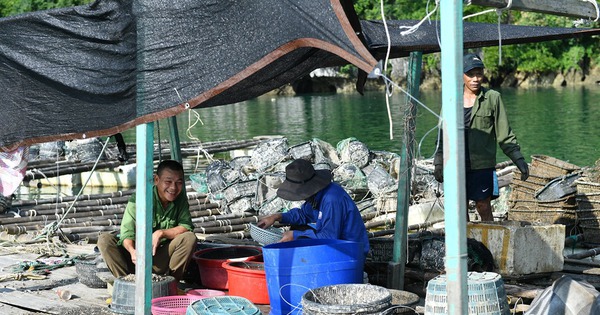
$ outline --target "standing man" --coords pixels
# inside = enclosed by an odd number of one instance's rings
[[[184,182],[184,173],[182,165],[178,162],[173,160],[165,160],[158,165],[154,180],[152,209],[145,209],[152,212],[152,270],[154,274],[171,275],[178,281],[182,279],[187,265],[196,246],[196,239],[193,228],[187,197],[183,192]],[[135,272],[136,254],[136,246],[135,242],[136,232],[136,205],[135,194],[133,194],[128,203],[121,224],[119,239],[109,233],[101,234],[98,241],[98,247],[111,273],[116,277],[124,276]]]
[[[300,225],[308,225],[316,222],[314,229],[310,228],[302,231],[292,230],[285,232],[280,242],[291,241],[299,238],[328,239],[338,239],[358,242],[363,244],[365,256],[369,251],[369,243],[366,229],[358,208],[346,191],[339,185],[331,181],[333,175],[327,170],[315,170],[311,163],[302,159],[296,159],[286,167],[286,179],[277,190],[277,194],[280,198],[292,201],[305,201],[300,208],[295,208],[283,213],[277,213],[264,217],[257,223],[258,227],[267,228],[277,221],[285,224]]]
[[[509,124],[504,105],[499,92],[481,87],[484,76],[484,65],[480,57],[475,54],[466,54],[463,60],[463,72],[464,90],[463,94],[464,118],[466,186],[467,199],[475,201],[477,210],[482,221],[493,221],[491,202],[495,188],[495,172],[497,143],[505,155],[509,157],[521,172],[521,180],[526,180],[529,175],[528,165],[525,161],[516,138]],[[439,183],[443,182],[443,151],[441,129],[434,161],[434,177]]]

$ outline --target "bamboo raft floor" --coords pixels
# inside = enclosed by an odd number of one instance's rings
[[[0,282],[0,314],[21,315],[43,314],[74,315],[82,314],[91,315],[113,315],[118,314],[110,309],[108,300],[111,296],[107,288],[90,288],[79,282],[75,266],[66,266],[54,270],[43,280],[13,280]],[[11,274],[4,269],[9,266],[28,260],[36,260],[40,255],[33,253],[6,253],[0,250],[0,277]],[[67,251],[71,257],[93,253],[95,244],[86,245],[67,245]],[[57,290],[69,290],[72,294],[71,299],[64,301],[59,298]],[[264,315],[270,313],[270,305],[256,305]],[[178,288],[183,289],[192,288],[196,289],[201,287],[191,285],[181,282]]]
[[[74,266],[67,266],[53,270],[44,280],[12,280],[0,282],[0,314],[22,315],[43,314],[74,315],[80,314],[93,315],[112,315],[117,314],[110,309],[107,302],[111,295],[106,288],[91,288],[80,283]],[[592,262],[588,265],[572,264],[566,262],[562,271],[545,274],[538,274],[519,277],[503,277],[507,294],[511,303],[511,309],[515,308],[514,304],[527,304],[555,280],[565,275],[569,276],[576,280],[585,280],[596,288],[600,289],[600,266]],[[428,279],[434,278],[438,274],[429,274],[408,268],[405,277],[405,290],[413,292],[421,296],[421,302],[417,308],[418,313],[422,314],[425,293]],[[0,253],[0,277],[10,274],[5,268],[26,260],[36,260],[40,255],[33,253],[10,253],[3,250]],[[66,246],[67,252],[71,257],[93,253],[95,244],[73,245]],[[72,298],[66,301],[60,299],[56,290],[69,290],[72,294]],[[269,314],[270,310],[270,305],[256,305],[264,315]],[[182,282],[179,285],[180,289],[196,289],[200,287]]]

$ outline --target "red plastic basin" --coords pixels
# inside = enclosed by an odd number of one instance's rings
[[[229,288],[228,283],[228,277],[227,270],[221,265],[225,262],[230,261],[243,261],[260,259],[262,252],[262,248],[255,246],[229,246],[231,247],[211,248],[205,249],[195,252],[192,257],[196,262],[198,266],[202,284],[207,288],[224,290]]]
[[[269,304],[269,298],[264,267],[264,263],[260,262],[246,261],[226,261],[222,266],[227,270],[229,285],[229,296],[238,296],[246,298],[256,304]]]

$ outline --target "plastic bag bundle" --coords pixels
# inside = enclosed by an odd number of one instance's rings
[[[378,165],[374,165],[372,170],[367,176],[367,185],[369,189],[373,194],[378,195],[391,191],[396,190],[397,186],[396,182],[388,172],[382,167]]]
[[[259,208],[265,203],[271,201],[276,195],[277,190],[281,184],[285,179],[285,173],[280,172],[278,173],[270,174],[266,174],[258,178],[257,184],[256,195],[256,203]]]
[[[288,143],[287,138],[278,138],[260,142],[254,150],[252,156],[251,160],[252,164],[257,171],[262,172],[268,169],[277,163],[283,160],[287,157],[288,153]]]
[[[4,213],[10,209],[12,204],[12,196],[6,196],[0,195],[0,214]]]
[[[200,172],[202,173],[196,173],[189,176],[191,182],[191,186],[194,191],[201,193],[209,193],[209,192],[206,173],[204,172]]]
[[[258,214],[262,216],[274,214],[280,212],[286,208],[286,201],[276,196],[268,200],[262,204],[258,210]]]
[[[246,180],[250,179],[248,175],[252,170],[251,157],[252,156],[240,156],[233,158],[229,163],[231,168],[239,173],[241,181],[242,180]]]
[[[351,163],[344,163],[337,168],[333,171],[334,181],[340,183],[343,187],[351,189],[360,189],[367,188],[367,178],[359,167]]]
[[[84,139],[69,141],[65,143],[64,147],[64,151],[66,159],[72,161],[79,161],[82,163],[90,163],[95,162],[99,155],[102,153],[100,157],[100,161],[104,161],[107,159],[105,153],[102,152],[103,147],[103,143],[97,138],[92,138],[90,139]]]
[[[65,142],[63,141],[58,141],[54,142],[49,142],[40,144],[39,149],[39,159],[56,159],[58,155],[59,156],[63,156],[64,154],[64,148]]]
[[[330,144],[315,137],[312,141],[314,154],[314,163],[317,165],[322,165],[326,164],[329,165],[329,169],[332,169],[336,167],[341,164],[339,157],[335,148]]]
[[[253,198],[249,197],[243,197],[232,202],[227,205],[226,209],[228,209],[227,213],[231,213],[239,216],[243,216],[247,212],[254,212],[253,205]]]
[[[313,147],[311,142],[305,142],[300,144],[292,146],[289,149],[289,153],[293,160],[294,159],[303,159],[312,162],[314,161],[314,152]]]
[[[228,162],[220,160],[216,160],[207,166],[206,170],[206,174],[208,186],[211,193],[215,194],[219,192],[223,189],[229,184],[233,183],[237,180],[239,176],[237,172],[230,167]]]
[[[354,164],[360,168],[364,167],[369,163],[370,153],[368,147],[363,143],[359,141],[354,138],[349,138],[339,142],[337,148],[340,158],[341,163],[350,163]]]
[[[253,180],[249,181],[242,181],[236,182],[224,188],[223,193],[224,198],[228,202],[232,202],[243,197],[254,197],[256,193],[257,182]]]

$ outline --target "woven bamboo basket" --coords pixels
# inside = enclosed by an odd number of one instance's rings
[[[600,243],[600,226],[591,224],[580,224],[580,226],[585,242],[590,243]]]
[[[539,184],[534,182],[524,181],[523,181],[519,179],[513,178],[511,185],[512,187],[516,187],[524,189],[530,191],[535,192],[545,187],[545,184]]]
[[[524,221],[548,224],[561,224],[569,226],[573,226],[576,224],[577,216],[576,210],[557,208],[549,208],[543,209],[537,208],[531,209],[521,206],[521,207],[508,210],[508,219],[512,221]]]
[[[580,194],[591,194],[600,193],[600,183],[581,181],[575,181],[577,189],[577,193]]]
[[[575,195],[577,200],[583,200],[596,201],[600,201],[600,192],[596,193],[585,193],[579,194],[579,193]]]
[[[577,209],[577,216],[578,220],[600,220],[600,209]]]
[[[522,187],[513,187],[513,188],[509,197],[509,199],[514,200],[534,200],[535,198],[535,192],[531,191],[527,189],[523,189]]]
[[[523,207],[529,209],[539,209],[543,210],[545,208],[555,208],[570,209],[574,210],[578,208],[577,202],[574,196],[570,196],[555,200],[544,201],[540,201],[536,199],[515,199],[509,200],[509,206],[512,208],[516,208]]]
[[[544,155],[531,155],[532,161],[531,165],[535,172],[538,176],[557,177],[578,171],[582,168],[574,164],[552,157]]]
[[[577,198],[578,206],[579,209],[593,209],[600,210],[600,201],[590,200],[586,198]]]
[[[532,169],[526,181],[526,182],[544,186],[554,179],[555,177],[542,176],[544,175],[542,174],[536,174],[534,169]],[[513,171],[513,180],[520,180],[521,176],[521,172],[517,171]]]

